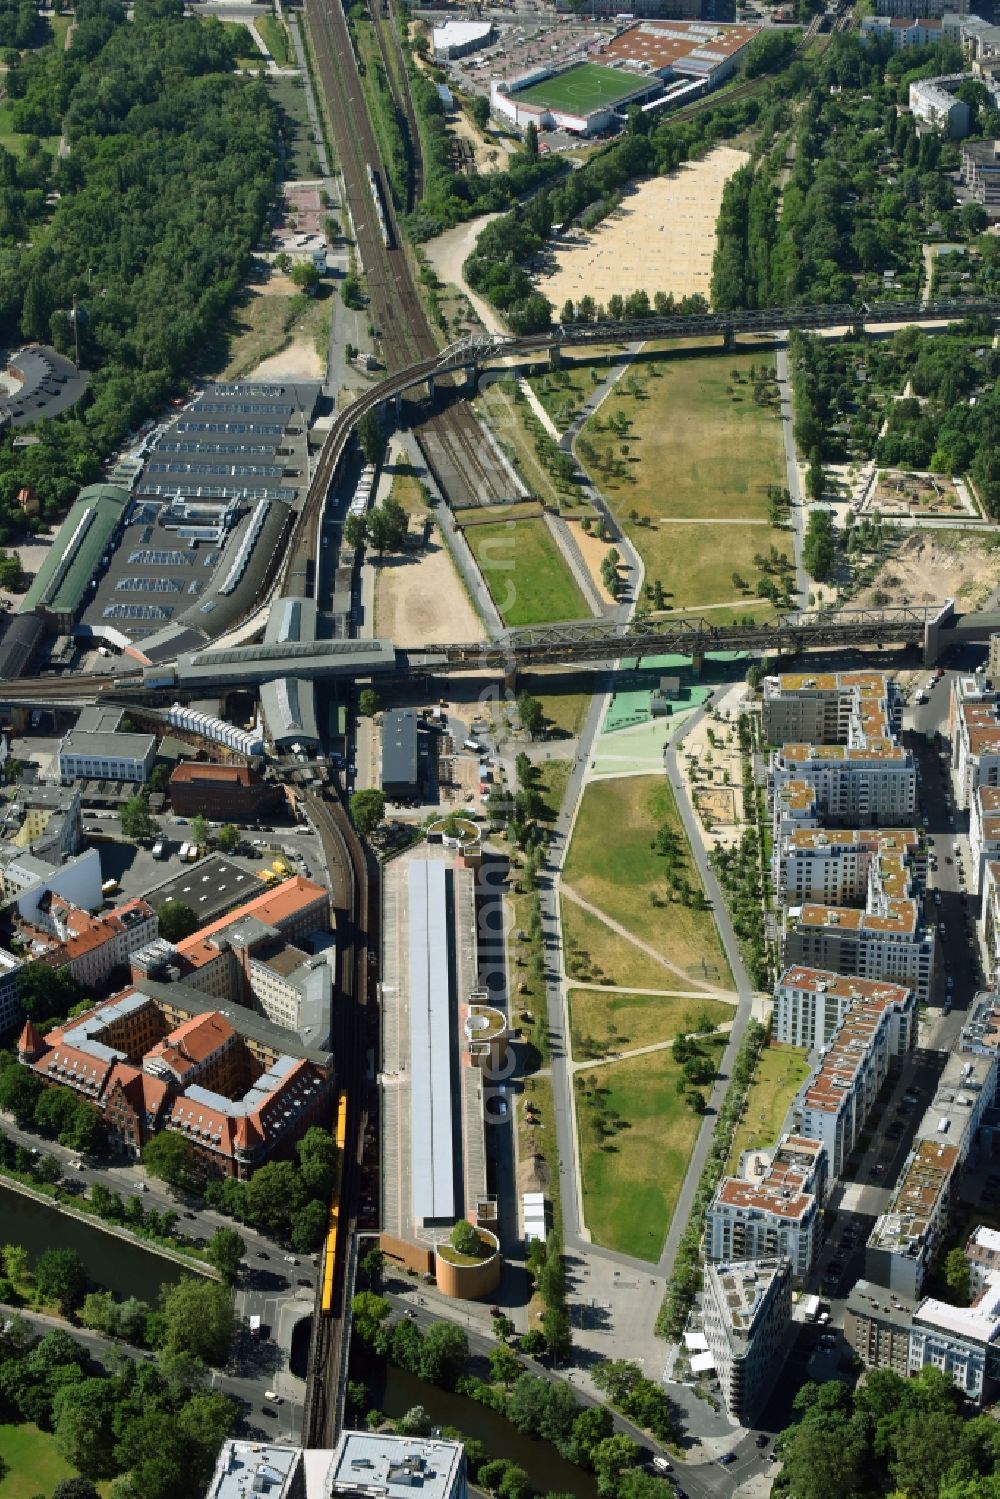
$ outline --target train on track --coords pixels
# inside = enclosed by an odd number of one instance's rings
[[[382,189],[378,174],[370,163],[366,168],[371,193],[376,212],[382,239],[386,249],[393,249],[392,232],[386,215]]]
[[[347,1126],[348,1096],[345,1090],[339,1095],[335,1129],[335,1137],[338,1153],[338,1167],[337,1178],[332,1191],[328,1227],[324,1249],[320,1309],[324,1316],[330,1315],[333,1309],[333,1297],[338,1246],[338,1236],[340,1212],[340,1200]]]

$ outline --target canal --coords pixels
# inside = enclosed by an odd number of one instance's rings
[[[46,1249],[54,1247],[74,1249],[79,1255],[89,1278],[94,1284],[113,1290],[123,1297],[133,1296],[152,1303],[157,1301],[161,1286],[175,1283],[185,1272],[185,1267],[133,1241],[124,1239],[16,1192],[0,1181],[0,1242],[18,1244],[27,1249],[32,1262]]]
[[[396,1420],[416,1405],[422,1406],[435,1424],[454,1426],[467,1437],[479,1439],[491,1458],[505,1458],[524,1469],[535,1489],[542,1494],[572,1494],[575,1499],[599,1499],[594,1476],[562,1458],[550,1443],[519,1432],[503,1416],[464,1396],[443,1390],[387,1362],[365,1354],[359,1359],[356,1349],[352,1354],[352,1365],[357,1365],[357,1376],[366,1378],[373,1406]]]

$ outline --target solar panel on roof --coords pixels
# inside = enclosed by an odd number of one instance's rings
[[[102,613],[104,618],[156,621],[165,622],[171,620],[174,610],[170,606],[146,604],[117,603],[103,608]]]
[[[145,472],[175,475],[202,475],[217,473],[232,477],[281,478],[284,473],[284,464],[251,463],[247,464],[231,463],[207,453],[203,462],[188,462],[167,458],[149,461]]]
[[[128,554],[129,565],[150,566],[193,566],[194,558],[193,552],[181,550],[135,550]]]
[[[161,575],[154,577],[135,576],[119,578],[115,584],[116,591],[125,592],[180,592],[183,587],[183,580]]]
[[[238,421],[228,422],[208,417],[199,418],[195,415],[175,424],[174,430],[180,433],[201,431],[226,435],[254,435],[279,438],[284,434],[284,424]]]
[[[248,401],[235,398],[231,400],[221,399],[201,400],[192,408],[195,413],[210,415],[222,415],[228,413],[241,416],[267,416],[288,418],[297,410],[292,402],[268,401]]]
[[[174,499],[180,494],[187,499],[274,499],[290,503],[295,499],[296,490],[287,486],[255,485],[235,483],[223,484],[181,483],[176,479],[172,482],[148,482],[141,480],[138,487],[139,492],[145,495],[158,496]]]
[[[442,862],[414,861],[409,868],[409,958],[411,1069],[411,1176],[414,1219],[423,1222],[455,1218],[451,1067],[451,1002],[446,867]]]
[[[156,454],[189,453],[224,454],[238,456],[251,455],[257,453],[272,454],[276,448],[278,439],[262,437],[256,440],[232,441],[207,440],[200,442],[192,437],[164,439],[158,442],[153,450]]]

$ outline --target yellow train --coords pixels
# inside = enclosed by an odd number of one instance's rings
[[[338,1151],[339,1166],[337,1180],[332,1191],[327,1235],[325,1243],[322,1287],[321,1310],[323,1314],[331,1313],[338,1242],[340,1192],[346,1136],[348,1099],[346,1091],[341,1091],[338,1101],[335,1138]]]

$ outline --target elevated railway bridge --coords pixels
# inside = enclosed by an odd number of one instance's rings
[[[993,631],[1000,631],[1000,614],[955,615],[952,599],[939,604],[789,613],[764,623],[716,625],[707,617],[640,619],[627,626],[594,619],[513,630],[496,640],[402,649],[386,641],[367,641],[355,652],[343,641],[316,642],[295,657],[294,673],[315,681],[450,675],[476,671],[510,675],[539,666],[577,667],[668,653],[690,656],[697,667],[711,652],[742,652],[754,656],[796,655],[818,649],[847,651],[866,647],[919,646],[925,664],[933,664],[954,644],[985,643]],[[76,707],[102,699],[163,703],[208,691],[255,687],[289,674],[290,662],[280,653],[258,648],[243,654],[236,650],[219,651],[217,668],[210,649],[197,653],[197,667],[188,678],[182,657],[171,670],[160,667],[103,675],[28,678],[0,683],[0,705],[30,707],[45,706]]]

